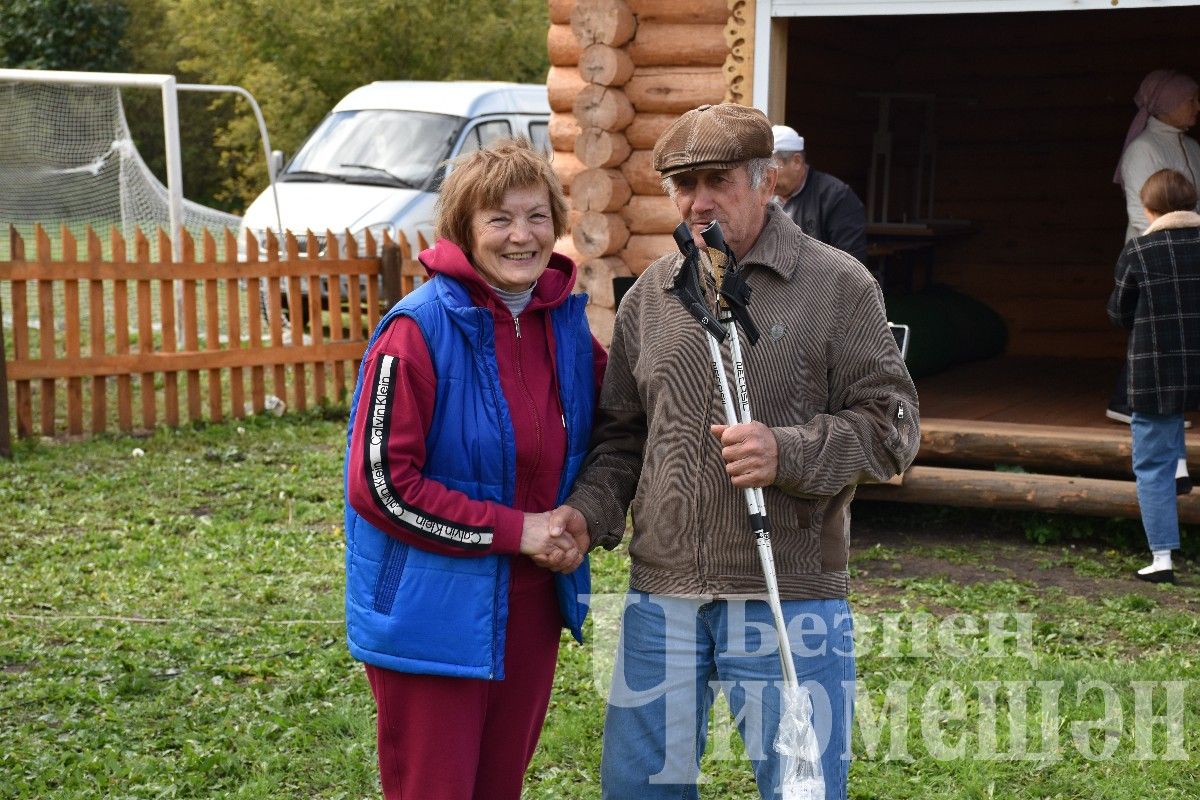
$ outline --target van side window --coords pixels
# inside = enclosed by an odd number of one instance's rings
[[[508,120],[494,120],[480,123],[469,131],[460,150],[460,155],[485,147],[498,139],[512,136],[512,129]]]
[[[531,142],[534,148],[548,156],[552,155],[552,149],[548,134],[548,123],[541,121],[531,121],[529,124],[529,134]]]

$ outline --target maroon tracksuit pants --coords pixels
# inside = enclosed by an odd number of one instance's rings
[[[532,758],[545,717],[550,695],[562,624],[551,573],[534,565],[527,557],[513,557],[505,654],[505,680],[495,681],[402,673],[367,665],[366,670],[378,709],[378,757],[385,800],[519,800],[526,768]]]

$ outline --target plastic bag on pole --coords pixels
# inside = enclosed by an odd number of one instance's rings
[[[781,755],[781,776],[780,789],[783,800],[825,800],[825,786],[821,767],[819,743],[812,722],[812,703],[809,691],[805,687],[785,684],[781,689],[781,717],[773,748]]]

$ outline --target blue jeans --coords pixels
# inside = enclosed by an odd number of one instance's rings
[[[1148,414],[1134,411],[1132,415],[1132,459],[1140,511],[1149,546],[1152,551],[1178,549],[1180,545],[1175,488],[1175,476],[1178,459],[1185,457],[1183,416]]]
[[[628,593],[605,722],[601,776],[603,797],[607,800],[696,800],[700,760],[706,745],[708,715],[717,691],[725,693],[763,799],[778,798],[780,760],[773,747],[780,714],[779,687],[783,681],[776,634],[768,604],[762,599],[705,600],[632,592]],[[842,800],[846,797],[854,697],[855,663],[850,607],[845,599],[784,600],[783,607],[798,679],[812,695],[812,719],[819,739],[827,799]]]

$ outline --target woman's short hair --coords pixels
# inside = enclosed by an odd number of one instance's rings
[[[1175,211],[1194,211],[1197,204],[1197,189],[1181,172],[1170,169],[1162,169],[1151,175],[1142,186],[1139,196],[1144,207],[1154,213],[1160,215]]]
[[[556,240],[566,232],[568,221],[568,208],[561,184],[546,157],[540,153],[525,138],[503,138],[486,147],[463,155],[450,162],[451,171],[442,186],[436,209],[435,236],[451,241],[468,253],[473,249],[472,217],[478,210],[500,208],[507,191],[545,184],[548,190],[554,232]]]

